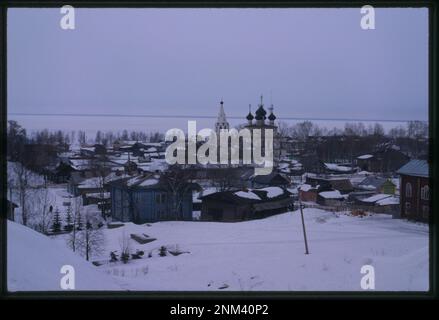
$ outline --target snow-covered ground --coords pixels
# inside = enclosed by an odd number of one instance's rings
[[[301,222],[299,212],[286,213],[259,220],[231,223],[170,221],[141,225],[128,223],[123,227],[105,230],[105,254],[92,260],[108,260],[110,251],[116,250],[120,252],[121,239],[132,234],[145,234],[158,240],[142,245],[130,239],[131,251],[138,249],[146,252],[142,259],[129,261],[126,265],[120,262],[108,263],[96,268],[67,249],[63,235],[50,239],[21,226],[9,224],[9,284],[17,290],[33,289],[37,290],[46,289],[59,290],[59,264],[78,263],[77,278],[88,279],[90,273],[98,275],[84,285],[84,289],[92,288],[105,290],[117,288],[132,290],[228,290],[239,291],[280,290],[284,291],[329,290],[334,291],[361,290],[361,266],[372,265],[375,270],[375,290],[421,291],[428,290],[428,225],[396,220],[386,215],[373,215],[362,218],[335,214],[317,209],[304,209],[310,251],[310,255],[305,255]],[[158,255],[161,245],[187,252],[177,256],[169,255],[162,257]]]
[[[8,221],[7,262],[8,290],[13,292],[20,291],[61,291],[60,280],[66,274],[61,274],[61,269],[63,265],[70,265],[74,267],[75,273],[75,290],[123,290],[117,283],[117,279],[102,273],[89,263],[69,250],[66,246],[55,241],[31,229],[19,224]]]

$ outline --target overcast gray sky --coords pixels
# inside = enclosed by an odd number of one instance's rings
[[[364,30],[360,28],[360,9],[76,9],[76,30],[62,30],[59,25],[61,15],[58,9],[8,9],[8,108],[10,113],[86,113],[180,115],[217,115],[219,99],[224,98],[227,116],[244,116],[248,111],[248,104],[256,105],[262,93],[270,103],[270,92],[278,117],[336,118],[420,120],[428,120],[428,9],[376,9],[376,30]]]

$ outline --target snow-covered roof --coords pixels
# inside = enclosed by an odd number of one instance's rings
[[[244,198],[257,200],[261,200],[261,198],[257,195],[254,193],[250,191],[237,191],[239,192],[235,192],[234,194],[239,197]]]
[[[267,197],[270,198],[274,198],[284,194],[284,190],[282,188],[278,187],[265,187],[267,188],[257,189],[263,191],[267,191]]]
[[[77,170],[86,169],[90,168],[91,166],[90,160],[88,159],[69,159],[70,163],[72,167],[73,168]]]
[[[392,196],[392,197],[385,198],[376,202],[376,204],[381,206],[388,205],[396,205],[400,203],[399,198],[397,197]]]
[[[104,183],[104,179],[101,177],[93,177],[84,180],[79,183],[78,187],[79,189],[88,188],[98,188],[103,187],[102,184]]]
[[[214,187],[206,187],[208,188],[203,188],[203,189],[199,194],[199,196],[204,196],[215,193],[216,191],[217,193],[217,189]]]
[[[364,155],[358,156],[357,159],[364,160],[369,159],[375,156],[371,155],[372,154],[366,154]]]
[[[366,190],[372,190],[378,188],[380,188],[387,180],[386,178],[374,176],[368,176],[358,184],[358,188],[359,187]]]
[[[103,199],[109,199],[111,195],[111,193],[109,192],[105,192],[103,193],[86,193],[86,197],[96,198]]]
[[[381,200],[391,197],[392,197],[392,195],[386,194],[377,194],[370,197],[366,198],[361,201],[365,202],[374,203]]]
[[[299,188],[299,190],[306,192],[314,188],[311,185],[307,184],[302,184]]]
[[[344,172],[348,172],[352,170],[352,168],[331,163],[324,163],[327,169],[335,171]]]
[[[279,163],[278,167],[281,169],[288,168],[290,164],[289,163],[281,162],[283,163]]]
[[[428,164],[426,160],[411,160],[397,171],[397,174],[414,176],[427,177],[429,176],[429,168]]]
[[[321,192],[318,194],[322,197],[326,199],[341,199],[345,197],[337,190],[333,190],[335,191],[327,191]]]
[[[158,179],[152,178],[150,179],[146,179],[139,184],[139,186],[145,186],[154,185],[158,183],[159,181]]]
[[[127,186],[149,186],[157,184],[159,181],[158,179],[148,176],[149,177],[139,176],[135,176],[127,181]]]

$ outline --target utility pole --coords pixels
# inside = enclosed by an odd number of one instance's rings
[[[301,218],[303,231],[305,246],[305,254],[309,254],[308,245],[307,241],[306,230],[304,221],[303,210],[303,206],[300,199],[300,195],[299,197],[299,205],[301,214]]]

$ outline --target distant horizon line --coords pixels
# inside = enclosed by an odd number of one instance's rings
[[[146,114],[111,114],[93,113],[89,114],[81,113],[28,113],[12,112],[8,112],[6,116],[55,116],[88,117],[132,117],[155,118],[189,118],[212,119],[216,119],[218,116],[198,115],[168,115]],[[350,118],[322,118],[300,117],[292,117],[288,116],[286,117],[279,117],[276,119],[281,120],[318,121],[344,121],[355,122],[353,121],[362,122],[399,122],[422,121],[427,122],[430,120],[412,119],[378,119],[374,118],[372,119]],[[227,118],[232,119],[240,119],[245,120],[245,115],[241,116],[227,116]]]

